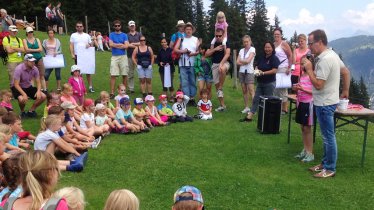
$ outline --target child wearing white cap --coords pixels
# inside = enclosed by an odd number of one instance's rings
[[[73,96],[78,104],[81,105],[83,104],[85,95],[87,94],[87,92],[82,76],[81,78],[80,69],[77,65],[72,65],[71,68],[71,75],[73,75],[69,78],[68,83],[72,86],[73,90]]]

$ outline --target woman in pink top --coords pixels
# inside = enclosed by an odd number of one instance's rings
[[[302,72],[299,83],[293,85],[293,89],[297,92],[297,106],[296,117],[295,121],[300,124],[302,133],[302,137],[304,145],[303,150],[297,155],[294,157],[299,159],[303,162],[310,162],[314,160],[313,148],[312,133],[311,128],[313,124],[313,101],[312,90],[313,86],[311,81],[308,75],[305,71],[303,67],[301,68]]]
[[[293,63],[295,68],[294,69],[292,72],[291,80],[292,84],[297,84],[302,73],[300,69],[301,65],[300,66],[301,58],[304,56],[310,51],[307,46],[306,39],[306,35],[304,34],[299,34],[298,37],[298,46],[292,45],[293,49]],[[295,46],[296,48],[296,49],[294,48]]]
[[[69,78],[68,83],[72,86],[73,90],[73,96],[76,101],[79,105],[82,105],[84,100],[84,97],[87,93],[86,88],[84,84],[84,82],[80,74],[80,70],[78,66],[77,65],[73,65],[71,68],[71,72],[72,76]]]

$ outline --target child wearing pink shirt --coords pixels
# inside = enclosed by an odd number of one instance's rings
[[[73,96],[77,104],[82,105],[84,100],[84,97],[87,93],[86,88],[84,84],[84,82],[80,74],[80,70],[78,66],[77,65],[73,65],[71,68],[71,72],[72,76],[69,78],[68,83],[72,86],[73,92]]]
[[[314,160],[313,148],[312,133],[311,128],[313,124],[313,103],[312,90],[313,86],[310,79],[308,75],[305,71],[303,67],[301,67],[303,74],[301,75],[299,83],[293,85],[293,89],[297,92],[297,106],[296,117],[295,121],[301,125],[302,135],[304,146],[303,150],[297,155],[294,157],[299,159],[303,162],[310,162]]]

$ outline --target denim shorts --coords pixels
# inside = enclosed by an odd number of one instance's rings
[[[213,79],[212,76],[208,75],[199,75],[197,79],[199,81],[204,81],[208,83],[213,83]]]
[[[149,65],[148,68],[143,68],[141,65],[137,65],[138,73],[138,77],[139,79],[146,78],[151,79],[152,77],[152,65]]]

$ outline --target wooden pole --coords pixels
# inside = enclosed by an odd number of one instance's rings
[[[26,23],[27,19],[26,21],[26,16],[24,16],[24,20]]]
[[[64,20],[65,32],[66,36],[68,33],[66,20],[66,16],[64,16]]]
[[[38,18],[39,17],[35,16],[35,25],[36,31],[40,31],[38,29]]]
[[[108,20],[108,34],[112,33],[111,32],[110,26],[110,22]]]
[[[237,70],[237,62],[236,64],[237,56],[237,51],[235,48],[233,51],[233,88],[236,89],[237,89],[237,77],[238,79]]]
[[[86,15],[85,17],[85,23],[86,33],[88,33],[88,19]]]

